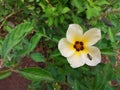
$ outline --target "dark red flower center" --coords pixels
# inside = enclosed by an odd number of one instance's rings
[[[84,50],[84,46],[83,42],[79,41],[76,41],[74,45],[74,47],[76,50],[77,51]]]

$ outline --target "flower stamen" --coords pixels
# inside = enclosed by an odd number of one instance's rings
[[[79,51],[84,49],[84,48],[83,44],[84,46],[83,42],[77,41],[76,41],[73,47],[77,50],[75,51]]]

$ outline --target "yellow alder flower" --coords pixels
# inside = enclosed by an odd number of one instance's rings
[[[80,26],[77,24],[70,24],[66,33],[66,38],[62,38],[59,42],[58,44],[58,48],[60,52],[62,55],[62,56],[66,57],[68,61],[71,66],[71,67],[76,68],[84,65],[85,64],[89,65],[90,66],[95,66],[99,63],[101,62],[101,55],[100,50],[96,47],[91,45],[94,45],[97,41],[101,39],[101,32],[100,30],[96,28],[92,28],[88,30],[88,31],[83,34],[83,30],[82,30],[81,26]]]

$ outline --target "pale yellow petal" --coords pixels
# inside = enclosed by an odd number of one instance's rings
[[[72,43],[73,43],[77,40],[81,39],[83,32],[83,31],[80,25],[76,24],[70,24],[67,31],[66,36],[68,41]]]
[[[74,49],[72,44],[69,42],[68,42],[66,38],[62,38],[59,42],[58,44],[58,48],[60,52],[64,57],[68,57],[72,55],[73,55],[73,54],[75,51],[75,49]]]
[[[99,63],[101,62],[101,55],[100,51],[97,47],[91,46],[88,48],[89,53],[88,51],[87,55],[85,55],[86,58],[85,63],[90,66],[95,66]],[[89,55],[88,56],[88,54],[89,54]]]
[[[97,41],[101,39],[101,31],[99,29],[95,28],[91,28],[91,29],[84,33],[83,38],[87,43],[87,45],[94,45]]]
[[[83,55],[81,54],[77,55],[79,54],[74,53],[72,56],[67,58],[67,59],[69,63],[72,68],[77,68],[84,65],[85,63],[85,61]]]

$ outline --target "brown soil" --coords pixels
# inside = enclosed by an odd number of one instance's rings
[[[28,80],[21,76],[17,73],[12,73],[12,75],[7,78],[6,78],[2,80],[0,80],[0,90],[27,90],[28,86],[31,82],[32,81]],[[37,63],[33,62],[31,58],[27,57],[24,57],[22,60],[22,62],[19,67],[19,68],[30,67],[34,67],[38,66]]]
[[[17,73],[13,73],[12,75],[5,79],[1,80],[0,81],[0,90],[27,90],[28,86],[29,83],[30,85],[30,81],[24,78],[18,74]]]

